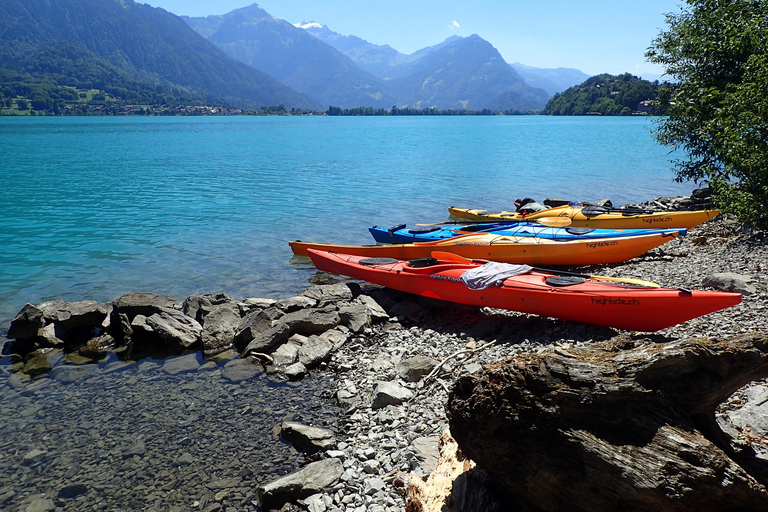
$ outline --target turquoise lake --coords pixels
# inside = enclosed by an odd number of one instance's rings
[[[108,301],[135,290],[185,297],[192,294],[225,292],[233,297],[288,297],[307,287],[315,271],[307,260],[293,258],[287,242],[297,240],[360,244],[374,243],[366,229],[371,226],[446,221],[448,205],[512,210],[514,198],[599,200],[608,197],[616,205],[690,193],[695,185],[674,183],[670,153],[652,139],[653,120],[636,117],[474,117],[332,117],[0,118],[0,186],[2,190],[0,234],[0,333],[7,331],[10,320],[26,304],[52,299]]]

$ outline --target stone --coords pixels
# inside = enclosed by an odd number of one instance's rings
[[[244,359],[234,359],[225,364],[222,370],[222,377],[234,383],[239,383],[250,379],[261,373],[261,369]]]
[[[285,314],[280,320],[290,327],[291,332],[305,335],[318,334],[322,333],[340,324],[341,320],[337,311],[333,309],[308,309]]]
[[[160,310],[147,318],[147,323],[159,337],[173,348],[181,350],[197,349],[200,342],[202,331],[202,327],[197,321],[177,310],[166,308],[160,308]]]
[[[201,338],[203,354],[208,355],[214,355],[224,351],[231,347],[234,343],[235,333],[241,320],[239,310],[234,302],[229,302],[216,307],[203,316]]]
[[[416,356],[404,359],[396,366],[395,370],[399,378],[408,382],[417,382],[430,373],[439,363],[438,361],[430,357],[424,356]]]
[[[113,302],[113,313],[125,313],[130,319],[139,314],[148,317],[160,310],[161,308],[181,310],[181,306],[173,297],[161,295],[151,293],[133,292],[124,295]]]
[[[411,448],[415,455],[414,460],[418,465],[419,471],[414,471],[418,476],[423,477],[430,474],[434,469],[437,463],[438,458],[440,454],[439,448],[440,436],[431,436],[427,437],[415,438],[411,444]]]
[[[309,368],[316,366],[323,361],[327,360],[332,352],[333,348],[333,344],[329,341],[319,336],[310,336],[304,345],[301,346],[298,350],[298,361]]]
[[[345,305],[339,308],[339,316],[343,325],[347,326],[352,332],[357,334],[362,332],[367,328],[371,326],[372,322],[370,311],[368,307],[362,303]]]
[[[374,409],[379,409],[391,405],[399,405],[413,397],[413,392],[399,384],[395,382],[379,381],[374,385],[372,402],[371,407]]]
[[[43,327],[45,323],[42,310],[33,305],[28,303],[20,311],[12,321],[8,330],[7,337],[11,339],[28,339],[36,337],[39,329]]]
[[[212,311],[223,305],[231,305],[238,310],[238,318],[239,312],[236,302],[225,293],[220,293],[216,294],[207,294],[200,296],[189,296],[182,304],[181,310],[188,316],[193,318],[202,324],[205,317]]]
[[[284,421],[281,426],[281,435],[290,442],[299,450],[310,454],[335,448],[337,443],[335,435],[331,430],[319,427],[311,426],[292,421]]]
[[[122,451],[122,458],[129,458],[135,456],[141,456],[145,455],[146,451],[146,446],[142,439],[129,446],[129,447]]]
[[[729,272],[727,273],[717,273],[707,276],[702,282],[702,286],[713,288],[720,291],[741,293],[744,295],[750,295],[756,293],[756,287],[750,283],[752,277]]]
[[[358,299],[361,303],[365,305],[371,317],[371,321],[375,323],[388,320],[389,316],[385,310],[371,295],[359,295]]]
[[[165,372],[174,375],[181,373],[195,371],[200,367],[201,363],[198,352],[181,356],[168,358],[163,362],[162,367]]]
[[[301,362],[297,362],[287,366],[283,369],[283,372],[288,379],[293,381],[302,379],[307,373],[307,368]]]
[[[314,299],[321,306],[328,303],[337,303],[351,300],[360,293],[359,285],[352,283],[337,283],[335,284],[314,286],[301,292],[300,295],[309,298]]]
[[[53,502],[50,498],[46,498],[43,494],[39,496],[30,497],[28,502],[26,506],[23,510],[25,512],[53,512],[56,508]]]
[[[273,321],[283,315],[277,308],[255,310],[249,313],[242,319],[236,329],[235,336],[235,343],[238,348],[242,350],[252,341],[273,327]]]
[[[287,366],[295,363],[298,359],[299,346],[289,340],[288,342],[281,345],[272,353],[273,363],[274,366]]]
[[[306,498],[314,494],[320,493],[336,484],[344,471],[342,463],[339,459],[331,458],[311,463],[300,470],[268,483],[258,489],[258,495],[260,504],[263,509],[278,508],[285,503]]]
[[[274,306],[287,313],[294,312],[303,309],[311,308],[317,306],[317,300],[306,296],[296,296],[281,300],[278,300]]]
[[[77,497],[88,492],[88,487],[83,484],[72,484],[64,487],[60,489],[56,497],[61,500],[64,499],[72,499]]]
[[[38,449],[31,449],[23,455],[22,460],[22,464],[27,465],[31,465],[35,464],[41,460],[48,452],[44,450]]]
[[[289,326],[281,321],[277,324],[258,334],[244,348],[241,353],[241,357],[246,357],[252,353],[267,353],[275,346],[288,340],[291,335],[291,330]]]
[[[39,304],[38,307],[43,313],[47,322],[54,322],[66,332],[74,333],[83,330],[87,332],[97,327],[100,327],[106,316],[107,312],[106,307],[92,300],[88,300],[72,302],[68,302],[61,300],[56,300]]]
[[[40,349],[33,352],[28,356],[23,365],[22,372],[27,375],[33,377],[47,373],[53,369],[53,364],[49,358],[51,349]]]

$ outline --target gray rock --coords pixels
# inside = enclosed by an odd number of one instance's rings
[[[430,373],[439,363],[437,360],[426,356],[415,356],[410,358],[404,359],[397,365],[395,369],[398,376],[402,379],[408,382],[417,382]]]
[[[309,368],[316,366],[321,362],[327,360],[332,352],[333,348],[333,344],[329,341],[319,336],[310,336],[306,342],[298,350],[298,356],[299,362]]]
[[[368,295],[360,295],[358,298],[359,301],[365,305],[368,309],[372,322],[379,322],[388,320],[389,316],[385,310],[372,296]]]
[[[344,471],[342,463],[339,459],[331,458],[309,464],[297,472],[290,474],[266,484],[257,490],[261,507],[265,509],[281,507],[285,503],[309,497],[335,485]]]
[[[16,339],[20,340],[33,338],[37,336],[39,329],[45,325],[44,316],[42,311],[34,305],[27,303],[20,311],[12,321],[8,330],[7,337],[11,339]]]
[[[235,342],[238,348],[243,348],[260,335],[273,327],[274,321],[283,314],[276,308],[269,308],[256,310],[249,313],[240,321],[235,333]]]
[[[297,449],[306,453],[314,453],[320,451],[324,451],[335,448],[337,443],[335,435],[332,430],[306,425],[298,422],[290,421],[284,421],[281,426],[281,435],[287,440],[293,444]]]
[[[256,335],[241,352],[241,356],[245,357],[252,353],[267,353],[275,346],[288,340],[291,335],[291,330],[289,326],[282,322],[281,322]]]
[[[275,307],[276,307],[287,313],[294,312],[303,309],[315,307],[317,304],[317,300],[306,296],[296,296],[281,300],[280,300],[275,303]]]
[[[345,305],[339,308],[339,316],[343,325],[347,326],[354,333],[360,333],[372,325],[372,320],[369,308],[362,303]]]
[[[244,359],[234,359],[225,364],[222,370],[222,377],[234,383],[239,383],[248,380],[261,373],[261,369]]]
[[[201,364],[198,353],[193,353],[187,355],[169,358],[165,360],[162,366],[163,370],[167,373],[174,375],[185,372],[195,371],[199,368]]]
[[[314,299],[321,306],[328,303],[334,303],[348,301],[359,295],[359,285],[343,283],[337,283],[335,284],[314,286],[301,292],[300,295],[306,297]]]
[[[720,291],[741,293],[744,295],[750,295],[756,293],[756,287],[750,283],[752,277],[729,272],[727,273],[716,273],[706,277],[702,282],[703,286],[713,288]]]
[[[439,436],[430,436],[428,437],[422,437],[414,439],[410,447],[414,453],[414,457],[413,462],[416,462],[418,467],[412,469],[420,478],[425,478],[435,469],[439,455]]]
[[[25,512],[51,512],[55,510],[54,502],[49,498],[48,498],[43,495],[30,497],[26,507],[22,509]]]
[[[202,349],[204,354],[209,355],[213,355],[221,352],[229,348],[234,344],[235,332],[241,320],[239,310],[234,302],[230,302],[223,305],[215,307],[203,317],[203,329],[201,335]]]
[[[47,453],[47,451],[39,449],[31,449],[23,455],[22,460],[22,464],[27,465],[31,465],[35,464],[41,460]]]
[[[106,307],[94,301],[89,300],[73,302],[66,302],[62,300],[56,300],[39,304],[38,308],[43,312],[46,322],[53,322],[57,324],[66,331],[74,331],[82,329],[90,330],[101,325],[105,318],[107,313]]]
[[[307,373],[307,368],[301,362],[297,362],[287,366],[283,369],[283,372],[288,379],[293,381],[302,379]]]
[[[123,450],[122,454],[123,458],[129,458],[135,456],[141,456],[145,455],[146,451],[146,446],[143,440],[139,440],[124,450]]]
[[[371,496],[382,490],[386,489],[386,483],[382,479],[378,478],[367,478],[364,482],[364,487],[363,494],[367,496]]]
[[[147,323],[160,338],[168,344],[175,348],[182,350],[197,348],[200,342],[202,331],[202,327],[197,321],[177,310],[166,308],[161,308],[158,312],[153,314],[147,318]]]
[[[83,484],[72,484],[64,487],[60,489],[57,495],[57,499],[72,499],[77,497],[88,492],[88,487]]]
[[[207,294],[200,296],[190,296],[182,303],[182,312],[198,321],[201,325],[205,317],[215,309],[223,305],[231,305],[237,309],[237,303],[225,293]],[[238,316],[239,318],[239,309]]]
[[[56,323],[51,323],[42,327],[38,332],[39,345],[50,347],[62,347],[65,343],[62,337],[66,337],[66,335],[62,333],[61,337],[57,334]]]
[[[286,314],[280,320],[289,326],[292,333],[297,333],[305,335],[318,334],[322,333],[337,326],[341,321],[338,312],[332,309],[311,309],[307,310],[302,310]]]
[[[173,297],[160,295],[149,293],[134,292],[123,295],[113,302],[114,312],[127,314],[129,318],[133,318],[137,313],[149,317],[161,308],[166,308],[180,310],[181,306]]]
[[[391,405],[399,405],[413,397],[413,393],[408,389],[395,382],[391,382],[379,381],[374,385],[372,403],[371,405],[373,409],[379,409]]]
[[[293,343],[289,340],[288,342],[281,345],[272,353],[273,362],[274,366],[287,366],[295,363],[298,359],[299,345]]]

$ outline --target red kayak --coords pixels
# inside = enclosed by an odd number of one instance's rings
[[[534,268],[527,266],[469,260],[451,254],[433,253],[434,257],[411,260],[399,260],[392,258],[373,258],[309,249],[308,253],[317,269],[331,273],[348,276],[401,291],[457,303],[511,310],[591,324],[635,331],[657,331],[740,303],[742,294],[723,292],[662,288],[655,284],[637,280],[594,276]],[[629,282],[649,285],[639,287]]]

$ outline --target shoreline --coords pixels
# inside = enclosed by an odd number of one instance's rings
[[[344,467],[342,477],[332,488],[302,501],[311,510],[404,511],[403,493],[412,475],[425,479],[432,470],[438,455],[438,440],[448,426],[443,407],[450,387],[459,374],[477,372],[488,363],[520,354],[560,347],[580,346],[621,336],[629,336],[635,340],[670,340],[693,336],[724,338],[748,332],[768,330],[768,301],[764,273],[768,260],[766,233],[747,233],[725,218],[720,217],[692,230],[687,235],[626,263],[599,267],[599,274],[648,279],[669,287],[700,288],[706,273],[731,272],[749,275],[756,290],[738,305],[653,334],[627,332],[505,311],[440,304],[401,294],[399,301],[399,321],[391,317],[348,337],[313,374],[331,380],[335,400],[343,405],[344,413],[335,428],[340,433],[335,450],[312,458],[338,458]],[[399,373],[397,364],[418,356],[429,358],[441,364],[439,371],[426,384],[404,380]],[[374,409],[370,403],[378,382],[394,382],[411,392],[414,397],[399,404]],[[221,508],[231,502],[219,492],[220,501],[210,500]],[[240,504],[243,510],[258,510],[251,500]]]

